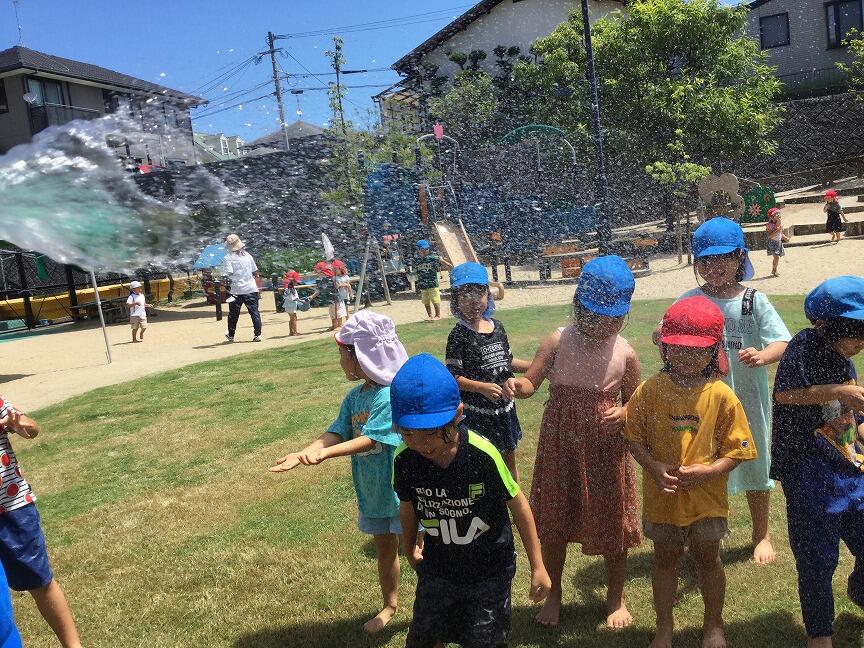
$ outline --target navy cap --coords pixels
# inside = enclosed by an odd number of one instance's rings
[[[625,315],[630,310],[630,301],[635,288],[635,279],[627,263],[620,256],[608,255],[590,260],[582,269],[576,291],[576,298],[585,309],[603,316],[616,317]]]
[[[846,275],[832,278],[825,281],[812,290],[806,297],[804,303],[805,313],[808,319],[812,321],[826,320],[835,317],[842,317],[857,320],[864,320],[864,278]]]
[[[454,267],[450,273],[450,287],[454,288],[470,284],[484,285],[488,286],[488,276],[485,267],[481,264],[474,262],[465,262]]]
[[[430,245],[428,241],[424,239],[423,239],[416,241],[416,247],[419,249],[429,249]]]
[[[714,256],[728,254],[737,250],[742,250],[745,255],[745,270],[743,279],[747,280],[752,278],[754,274],[754,269],[749,259],[748,250],[745,243],[744,233],[739,224],[727,218],[717,216],[705,222],[696,229],[692,238],[692,245],[694,257],[698,259],[708,256]]]
[[[423,353],[411,357],[396,374],[390,386],[390,398],[393,423],[400,427],[411,429],[432,429],[444,426],[455,419],[461,400],[459,388],[453,376],[442,363],[430,354]]]

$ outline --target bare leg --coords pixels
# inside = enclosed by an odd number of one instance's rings
[[[752,533],[752,540],[754,548],[754,562],[761,565],[773,563],[776,556],[775,551],[771,542],[768,528],[769,520],[769,513],[770,491],[747,491],[747,499],[751,514],[753,528]]]
[[[807,648],[833,648],[833,642],[831,637],[827,637],[813,638],[807,637]]]
[[[372,634],[380,632],[397,612],[398,584],[400,570],[398,558],[398,549],[399,541],[398,536],[391,534],[374,535],[378,567],[378,572],[383,601],[383,608],[377,615],[365,623],[363,627],[365,632]]]
[[[139,341],[143,341],[144,334],[146,329],[142,328],[141,327],[139,334]]]
[[[695,564],[700,588],[705,608],[703,624],[702,648],[726,648],[726,642],[724,632],[722,615],[725,595],[726,581],[725,574],[719,553],[719,541],[700,541],[691,543],[690,554]]]
[[[547,626],[556,626],[559,622],[562,594],[562,583],[563,569],[566,558],[567,547],[566,543],[549,543],[541,541],[541,549],[543,561],[551,580],[551,592],[534,618],[537,623]]]
[[[440,303],[435,303],[434,306],[434,310],[435,316],[434,314],[435,319],[439,319],[441,318],[440,307]]]
[[[776,255],[773,256],[772,267],[772,275],[774,276],[778,276],[778,268],[780,257]]]
[[[607,578],[607,627],[614,629],[624,628],[632,624],[633,619],[625,604],[624,593],[624,587],[627,577],[627,550],[619,554],[609,555],[604,556]]]
[[[138,342],[137,337],[137,329],[132,329],[132,342],[134,343]]]
[[[514,479],[518,484],[519,480],[519,475],[517,465],[516,467],[515,449],[513,450],[509,450],[502,452],[502,457],[510,472]]]
[[[30,591],[42,616],[53,630],[63,648],[81,648],[81,642],[69,607],[62,590],[56,580],[52,580],[49,584],[41,588]]]
[[[652,585],[654,605],[656,616],[656,635],[648,648],[671,648],[674,629],[673,609],[677,588],[679,568],[683,552],[683,546],[671,543],[662,543],[654,542],[654,558],[652,572]]]
[[[427,319],[431,320],[432,318],[433,320],[433,314],[432,307],[431,303],[429,304],[424,304],[425,309],[427,313]]]

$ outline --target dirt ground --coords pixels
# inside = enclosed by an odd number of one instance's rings
[[[243,310],[234,344],[225,342],[226,320],[215,321],[215,308],[199,301],[172,307],[160,307],[158,317],[151,317],[144,343],[132,344],[129,326],[125,324],[109,325],[107,330],[113,361],[108,365],[103,338],[98,326],[87,322],[56,326],[45,331],[18,337],[0,337],[4,368],[0,376],[0,393],[25,411],[31,411],[101,387],[207,360],[232,358],[240,354],[328,336],[329,317],[322,308],[299,314],[300,337],[288,337],[288,316],[276,313],[272,293],[262,293],[263,342],[252,343],[251,320]],[[770,278],[770,260],[762,250],[751,253],[757,276],[748,284],[768,294],[804,294],[826,278],[843,274],[864,274],[864,239],[848,239],[837,245],[820,245],[788,249],[780,267],[780,278]],[[692,267],[678,265],[676,256],[651,260],[652,274],[637,279],[635,299],[673,298],[695,285]],[[535,304],[568,303],[573,298],[574,283],[548,284],[509,289],[499,309],[515,308]],[[419,301],[407,295],[398,295],[392,305],[376,304],[373,310],[390,316],[398,325],[424,319],[426,314]],[[516,270],[514,280],[537,279],[536,271]],[[442,311],[446,317],[450,309],[445,301]]]

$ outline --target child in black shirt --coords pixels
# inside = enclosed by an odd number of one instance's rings
[[[449,335],[446,350],[446,365],[457,381],[464,405],[466,426],[484,436],[500,451],[509,470],[518,483],[519,478],[515,456],[515,451],[522,435],[514,404],[515,384],[514,371],[525,372],[530,366],[530,362],[513,358],[506,332],[501,322],[492,318],[494,303],[490,296],[486,269],[478,263],[468,262],[455,267],[451,273],[451,309],[458,322]]]
[[[487,440],[459,425],[463,409],[457,384],[443,365],[429,354],[420,354],[408,360],[393,379],[390,392],[393,423],[404,439],[394,458],[394,488],[400,500],[400,517],[408,560],[419,574],[413,616],[405,648],[431,648],[442,643],[455,643],[476,648],[506,645],[510,634],[511,584],[515,571],[515,552],[508,508],[519,532],[532,570],[530,597],[536,603],[546,598],[552,585],[542,561],[536,529],[530,507],[496,449]],[[426,531],[423,547],[416,547],[418,524]]]

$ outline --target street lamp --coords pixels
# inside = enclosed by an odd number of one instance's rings
[[[608,253],[612,237],[611,228],[608,212],[608,180],[606,176],[603,137],[601,127],[599,97],[594,61],[588,5],[588,0],[581,0],[582,7],[584,43],[586,54],[586,74],[591,95],[595,141],[596,165],[597,226],[598,247],[601,254]]]

